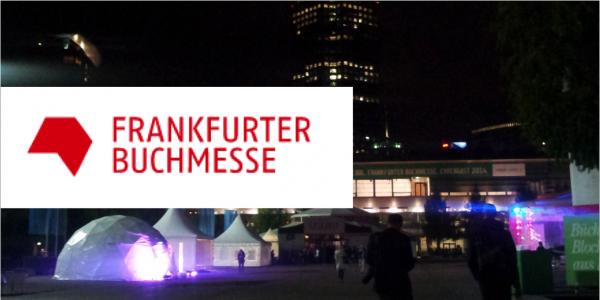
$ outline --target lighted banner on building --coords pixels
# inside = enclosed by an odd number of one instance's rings
[[[567,284],[571,286],[598,286],[599,280],[599,214],[584,214],[586,215],[564,216],[564,223],[565,255],[565,262],[567,273]]]
[[[416,177],[420,176],[425,177],[466,176],[490,177],[505,176],[525,176],[525,164],[503,164],[481,163],[460,163],[438,164],[424,164],[380,164],[354,164],[353,177],[355,180],[362,179],[381,179],[404,178]]]
[[[287,207],[352,207],[352,199],[338,196],[345,194],[351,174],[352,158],[352,87],[331,89],[307,88],[3,88],[1,107],[1,145],[2,205],[7,208],[64,207],[165,207],[215,207],[279,207],[283,198]],[[331,176],[330,169],[339,171],[338,176]],[[320,198],[314,198],[314,191],[319,191]]]

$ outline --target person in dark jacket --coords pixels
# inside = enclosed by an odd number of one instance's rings
[[[238,263],[239,264],[238,269],[239,272],[242,273],[244,272],[245,254],[246,253],[242,250],[244,249],[240,249],[240,250],[237,255]]]
[[[370,267],[368,273],[363,280],[364,283],[368,282],[371,275],[374,279],[374,290],[382,300],[392,299],[413,300],[411,281],[407,273],[414,268],[415,262],[413,255],[409,237],[400,232],[403,221],[401,214],[391,214],[388,218],[388,228],[381,232],[372,234],[369,239],[367,251],[366,262]]]
[[[537,251],[545,251],[545,249],[542,242],[540,241],[538,244],[538,246],[536,250]]]
[[[517,258],[516,247],[510,233],[504,229],[504,224],[494,219],[496,215],[496,209],[494,205],[486,204],[481,212],[475,213],[483,216],[478,220],[476,215],[468,240],[468,266],[475,279],[479,282],[480,289],[484,300],[511,300],[511,289],[514,285],[516,298],[521,299],[521,292],[518,269],[517,268]]]

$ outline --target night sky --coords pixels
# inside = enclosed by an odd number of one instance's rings
[[[294,32],[288,14],[291,2],[261,2],[239,3],[235,2],[139,3],[116,3],[112,2],[92,3],[50,3],[2,2],[2,34],[3,44],[13,36],[37,34],[79,33],[86,37],[99,48],[103,61],[97,72],[96,84],[103,86],[292,86],[292,40]],[[472,129],[510,122],[510,108],[505,85],[499,73],[499,60],[495,48],[495,39],[490,30],[490,22],[494,20],[497,4],[492,2],[431,3],[427,2],[381,2],[379,12],[383,41],[384,68],[381,72],[383,99],[387,101],[389,116],[392,121],[391,137],[405,144],[440,143],[443,139],[456,141],[467,138]]]

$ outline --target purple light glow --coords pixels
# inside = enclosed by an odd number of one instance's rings
[[[195,277],[195,275],[196,277],[198,273],[196,271],[192,271],[194,272],[191,272],[191,276]]]

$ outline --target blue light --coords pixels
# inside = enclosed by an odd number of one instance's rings
[[[518,214],[520,212],[520,208],[519,207],[515,207],[513,210],[513,212]]]
[[[458,147],[462,149],[466,148],[467,144],[466,142],[454,142],[453,144]]]

